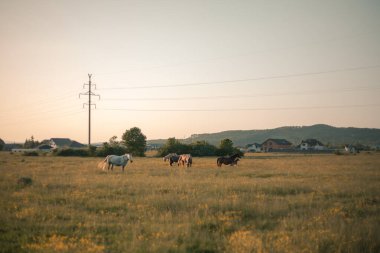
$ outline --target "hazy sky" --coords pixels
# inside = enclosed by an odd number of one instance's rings
[[[264,129],[285,126],[302,126],[322,123],[340,127],[357,127],[380,128],[380,1],[323,0],[319,1],[297,0],[258,1],[228,0],[138,0],[134,1],[98,0],[0,0],[0,138],[7,141],[23,141],[32,135],[38,140],[64,136],[87,144],[88,128],[88,109],[82,105],[88,101],[84,95],[79,98],[79,93],[84,93],[83,84],[88,82],[88,73],[92,73],[92,81],[97,84],[96,94],[102,96],[99,101],[95,96],[96,109],[92,111],[92,138],[93,142],[104,141],[115,135],[120,138],[125,130],[137,125],[149,139],[174,137],[179,138],[201,133],[243,129]]]

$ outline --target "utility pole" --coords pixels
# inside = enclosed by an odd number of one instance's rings
[[[91,103],[91,97],[94,96],[98,96],[100,100],[100,95],[98,95],[92,92],[91,90],[92,86],[94,86],[96,90],[96,84],[92,84],[91,82],[91,78],[92,74],[88,74],[89,80],[88,84],[85,83],[83,86],[84,89],[87,84],[88,86],[88,92],[79,94],[79,99],[81,95],[88,95],[88,103],[83,103],[83,107],[84,109],[87,104],[88,108],[88,147],[90,150],[91,144],[91,112],[92,106],[94,106],[96,110],[96,104]]]

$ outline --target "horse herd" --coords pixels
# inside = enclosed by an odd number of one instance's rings
[[[99,164],[103,163],[102,169],[105,170],[106,165],[108,165],[107,170],[113,170],[113,166],[120,166],[123,172],[128,162],[133,162],[132,155],[130,154],[125,154],[120,156],[114,155],[109,155]],[[183,154],[179,155],[175,153],[171,153],[163,157],[163,162],[169,161],[169,165],[172,166],[176,162],[178,166],[183,165],[181,166],[192,167],[192,158],[191,154]],[[236,165],[241,157],[239,154],[233,154],[235,155],[224,157],[217,157],[217,166],[220,167],[224,164],[224,165],[228,165],[232,166]]]

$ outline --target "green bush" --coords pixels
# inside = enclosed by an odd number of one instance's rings
[[[26,151],[22,154],[25,156],[39,156],[39,153],[36,151]]]
[[[65,149],[56,150],[55,155],[60,156],[71,156],[88,157],[89,155],[89,153],[88,149],[76,149],[69,148]]]
[[[189,153],[193,156],[199,157],[206,156],[219,156],[232,155],[237,153],[243,156],[243,154],[239,149],[232,147],[233,144],[230,140],[228,143],[230,147],[226,148],[227,147],[222,146],[218,148],[212,145],[205,141],[198,141],[194,143],[188,144],[184,144],[180,142],[174,138],[169,138],[164,146],[161,147],[158,151],[157,156],[160,157],[164,156],[170,153],[185,154]]]
[[[181,143],[177,140],[174,138],[169,138],[164,146],[161,147],[158,151],[157,156],[162,157],[160,156],[164,156],[170,153],[174,153],[181,154],[191,153],[191,149],[190,145],[188,145]]]
[[[197,141],[197,142],[190,144],[191,151],[190,153],[194,156],[200,156],[198,157],[207,156],[215,156],[217,148],[213,145],[210,144],[205,141]]]
[[[95,153],[96,156],[101,157],[105,157],[108,155],[122,155],[126,153],[127,153],[127,148],[119,145],[111,145],[107,143],[104,143],[102,147],[97,149]]]
[[[23,187],[24,186],[28,186],[32,185],[32,181],[33,182],[31,178],[27,177],[22,177],[18,179],[17,182],[18,185]]]

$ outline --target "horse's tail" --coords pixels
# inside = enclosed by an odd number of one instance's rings
[[[102,161],[97,164],[97,168],[101,169],[103,166],[104,162]]]
[[[98,163],[98,168],[102,168],[100,169],[105,170],[106,163],[108,162],[109,155],[105,157],[105,159]]]

